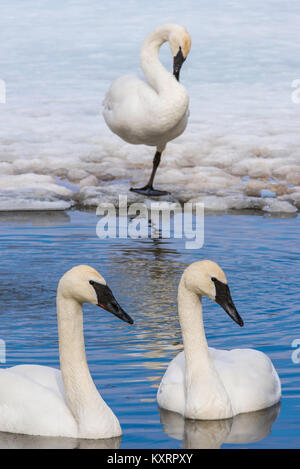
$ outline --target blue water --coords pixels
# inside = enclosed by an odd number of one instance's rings
[[[292,362],[292,340],[300,339],[299,288],[300,279],[299,258],[299,239],[300,217],[283,219],[251,215],[233,215],[207,216],[205,220],[205,244],[201,250],[186,250],[184,240],[176,239],[138,240],[99,240],[96,235],[97,217],[91,213],[72,211],[63,213],[0,214],[0,286],[0,339],[5,340],[7,348],[7,364],[0,364],[1,368],[23,363],[31,363],[59,367],[55,301],[57,282],[63,273],[76,264],[90,264],[102,273],[122,306],[135,319],[135,325],[129,326],[106,312],[88,305],[83,306],[87,356],[91,372],[97,386],[120,420],[123,430],[120,448],[178,448],[191,445],[206,446],[214,436],[222,447],[276,448],[281,447],[300,448],[300,365]],[[210,345],[219,348],[254,347],[268,354],[273,361],[281,379],[283,394],[280,412],[275,422],[276,412],[262,419],[270,419],[269,432],[262,432],[259,441],[237,444],[221,428],[187,425],[184,436],[171,436],[166,415],[160,415],[155,399],[158,384],[169,362],[182,347],[176,307],[177,286],[183,270],[189,263],[207,257],[218,262],[227,274],[233,298],[246,326],[240,329],[218,306],[205,298],[204,305],[206,334]]]

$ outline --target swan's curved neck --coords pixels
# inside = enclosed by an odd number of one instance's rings
[[[186,394],[185,411],[185,416],[193,418],[198,415],[200,419],[205,419],[207,410],[212,404],[216,414],[216,418],[227,418],[232,416],[232,412],[231,403],[226,390],[218,374],[210,354],[206,339],[204,328],[202,313],[202,302],[200,297],[185,286],[184,277],[181,280],[178,291],[178,310],[184,345],[185,361],[185,390]]]
[[[206,339],[204,328],[202,312],[202,305],[201,298],[195,293],[187,289],[182,278],[178,289],[178,307],[179,317],[182,333],[184,347],[186,366],[186,379],[187,383],[190,383],[198,377],[206,373],[214,368],[213,363],[210,357],[208,346]]]
[[[97,434],[97,429],[95,429],[95,422],[102,422],[106,415],[112,413],[100,395],[94,383],[90,374],[86,358],[83,329],[83,321],[82,306],[76,300],[69,298],[64,298],[60,291],[58,292],[57,299],[58,330],[59,340],[59,350],[61,369],[64,386],[68,404],[78,424],[79,434],[87,435],[90,433]]]
[[[180,87],[180,85],[172,74],[167,71],[160,61],[158,56],[161,45],[168,41],[171,29],[166,26],[163,28],[158,28],[151,33],[146,39],[142,47],[140,56],[142,69],[149,82],[155,90],[159,93],[166,91],[171,87]]]

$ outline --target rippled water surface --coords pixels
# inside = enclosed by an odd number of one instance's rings
[[[55,301],[57,282],[64,271],[77,264],[90,264],[102,273],[122,306],[136,321],[132,327],[104,311],[88,305],[83,306],[87,355],[92,376],[103,396],[119,418],[124,432],[120,448],[167,448],[219,446],[226,447],[299,447],[300,443],[300,365],[292,362],[292,341],[300,338],[299,315],[299,239],[300,217],[281,219],[252,215],[207,216],[205,220],[205,246],[199,250],[186,250],[184,240],[177,239],[139,240],[99,240],[96,235],[97,217],[93,214],[73,211],[65,213],[2,214],[0,218],[0,325],[0,339],[6,340],[8,362],[0,367],[26,363],[59,367]],[[158,384],[169,362],[182,348],[176,305],[177,286],[183,270],[190,263],[207,257],[218,262],[227,274],[236,305],[245,322],[245,328],[240,328],[228,318],[221,308],[204,298],[204,318],[209,345],[220,348],[253,347],[269,354],[281,378],[283,390],[281,409],[275,408],[267,412],[223,422],[184,422],[174,414],[159,413],[155,399]],[[0,445],[12,445],[9,435],[1,435]],[[73,446],[70,442],[64,441],[54,445]],[[21,440],[13,445],[26,446],[26,441]],[[41,446],[41,441],[34,444]]]

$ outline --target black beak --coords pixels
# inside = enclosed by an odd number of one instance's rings
[[[179,80],[180,71],[182,66],[182,65],[185,60],[182,53],[181,46],[176,56],[174,57],[173,68],[173,74],[177,80],[178,82]]]
[[[101,284],[91,280],[89,283],[92,285],[96,292],[98,301],[98,305],[107,311],[113,314],[122,320],[132,325],[134,321],[132,319],[121,307],[115,298],[110,288],[106,285]]]
[[[237,310],[233,302],[228,285],[222,282],[215,278],[212,278],[213,283],[214,282],[216,290],[216,296],[215,300],[226,312],[234,321],[242,327],[244,323]]]

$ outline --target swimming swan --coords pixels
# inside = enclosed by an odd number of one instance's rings
[[[269,358],[261,352],[253,349],[247,349],[219,350],[208,347],[204,330],[202,314],[202,296],[207,296],[219,304],[238,325],[243,326],[243,320],[239,315],[232,300],[225,274],[217,264],[211,261],[206,260],[193,263],[183,273],[178,290],[178,305],[179,317],[183,338],[184,350],[173,359],[161,381],[157,396],[157,400],[160,407],[180,414],[186,418],[204,420],[226,419],[242,413],[257,411],[271,406],[279,401],[281,396],[281,387],[279,378]]]
[[[187,124],[189,99],[186,89],[179,82],[180,69],[190,50],[191,44],[191,39],[188,33],[182,26],[175,24],[163,24],[152,31],[143,44],[140,57],[143,71],[148,83],[134,76],[126,75],[120,77],[113,82],[103,102],[103,116],[109,128],[125,141],[134,144],[143,144],[156,147],[156,151],[153,162],[153,169],[148,183],[143,188],[131,188],[130,190],[147,196],[159,196],[169,194],[165,191],[160,191],[153,189],[153,182],[158,167],[160,163],[161,155],[168,142],[182,134]],[[164,68],[158,57],[160,46],[168,40],[174,58],[173,75]]]
[[[34,435],[55,436],[91,439],[109,438],[121,435],[121,429],[117,418],[101,397],[92,379],[87,365],[84,342],[82,304],[86,302],[102,307],[128,323],[133,324],[132,320],[117,302],[102,276],[95,270],[88,266],[77,266],[65,273],[59,283],[57,293],[57,305],[59,348],[61,371],[50,367],[34,365],[21,365],[6,369],[0,371],[0,431],[5,432]]]

